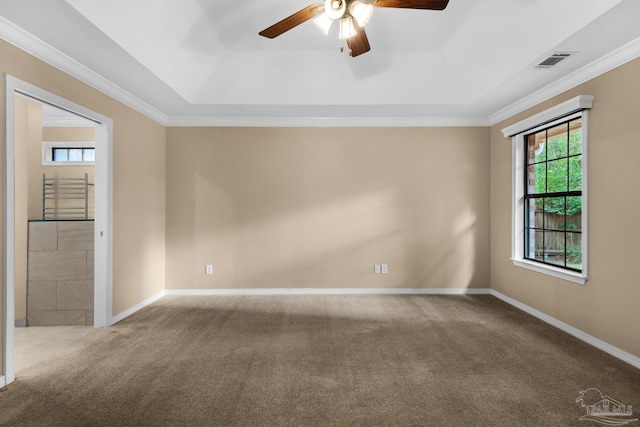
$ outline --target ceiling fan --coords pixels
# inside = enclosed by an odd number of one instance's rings
[[[325,0],[323,5],[319,3],[310,5],[260,32],[259,35],[272,39],[313,18],[315,25],[327,36],[333,21],[338,20],[340,27],[339,39],[345,39],[350,51],[350,56],[355,57],[369,51],[370,47],[364,28],[371,17],[374,7],[440,10],[444,10],[450,0]]]

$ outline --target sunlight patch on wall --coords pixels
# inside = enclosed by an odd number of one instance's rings
[[[322,287],[350,286],[345,281],[352,280],[352,287],[362,278],[354,277],[353,270],[368,276],[377,256],[389,245],[396,245],[400,243],[394,236],[402,226],[393,192],[389,190],[382,190],[319,204],[312,201],[297,201],[290,206],[265,202],[251,206],[226,194],[202,177],[198,177],[196,185],[195,229],[208,231],[194,236],[197,257],[194,267],[199,270],[201,265],[214,264],[216,287],[260,287],[271,286],[290,287],[307,287],[309,283],[322,283]]]

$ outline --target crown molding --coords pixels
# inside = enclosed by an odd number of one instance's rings
[[[166,125],[168,117],[161,112],[75,60],[16,25],[0,15],[0,38],[33,56],[75,78],[161,124]]]
[[[551,84],[512,104],[490,115],[488,123],[492,126],[501,122],[564,92],[637,58],[640,57],[640,38],[638,38],[570,74],[555,81]]]
[[[326,117],[321,114],[300,117],[284,116],[266,116],[229,117],[219,116],[197,117],[170,117],[48,44],[0,15],[0,38],[33,56],[81,81],[99,91],[163,125],[175,127],[191,127],[195,126],[210,127],[464,127],[489,126],[488,118],[471,116],[463,117],[417,117],[395,116],[349,117]],[[62,124],[50,126],[62,126]]]
[[[257,117],[170,117],[165,126],[172,127],[485,127],[489,126],[488,118],[480,117],[387,117],[383,116],[377,117],[324,117],[311,115],[307,117],[289,117],[283,116]]]
[[[550,121],[584,109],[588,109],[592,108],[594,96],[588,95],[580,95],[530,117],[516,123],[503,129],[502,132],[505,137],[511,137],[534,128]]]
[[[305,117],[279,116],[271,116],[225,117],[221,116],[203,117],[170,117],[63,53],[4,18],[0,16],[0,38],[52,66],[64,72],[161,124],[172,127],[189,127],[193,126],[214,127],[459,127],[492,126],[564,92],[639,57],[640,57],[640,38],[635,40],[580,69],[527,96],[516,102],[495,112],[488,116],[442,117],[427,116],[423,117],[378,116],[364,117],[328,117],[311,114]]]

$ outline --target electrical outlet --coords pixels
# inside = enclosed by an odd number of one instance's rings
[[[381,266],[379,265],[374,265],[374,274],[381,274]]]
[[[213,273],[213,265],[206,265],[205,268],[205,274],[208,275],[212,275]]]
[[[387,264],[382,264],[381,267],[381,274],[387,274],[388,272],[388,268]]]

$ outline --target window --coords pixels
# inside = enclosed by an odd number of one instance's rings
[[[93,141],[85,142],[57,142],[43,141],[42,165],[59,165],[72,166],[79,165],[83,166],[95,164],[95,144]]]
[[[562,123],[524,135],[524,162],[526,166],[524,193],[524,258],[577,271],[582,270],[582,139],[582,119],[580,114],[575,117]]]
[[[587,172],[588,110],[594,101],[592,96],[580,96],[502,130],[505,135],[512,137],[513,151],[513,168],[512,262],[518,266],[583,284],[587,281]]]
[[[91,162],[95,161],[95,148],[88,148],[80,147],[82,148],[60,147],[52,147],[52,162]]]

